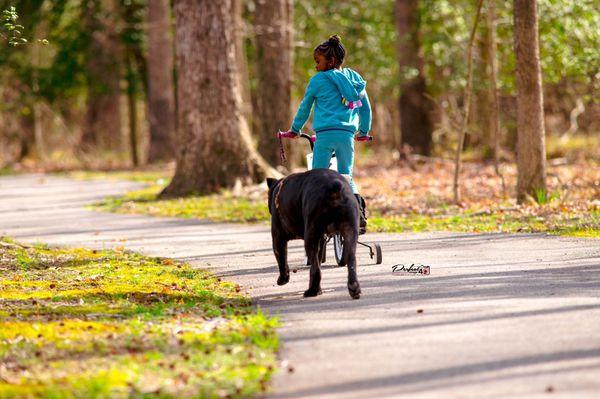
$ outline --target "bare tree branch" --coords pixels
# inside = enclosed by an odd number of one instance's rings
[[[477,28],[480,17],[483,0],[478,0],[476,14],[470,36],[467,52],[467,81],[464,93],[464,112],[460,134],[458,147],[457,148],[455,162],[455,169],[453,186],[454,196],[454,201],[457,205],[460,201],[460,194],[458,184],[461,162],[460,156],[464,145],[464,140],[467,128],[470,113],[470,109],[472,90],[472,81],[473,47]]]

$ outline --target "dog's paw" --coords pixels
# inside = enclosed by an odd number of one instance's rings
[[[354,299],[359,299],[360,297],[361,291],[360,286],[358,282],[356,282],[352,284],[348,284],[348,288],[350,296]]]
[[[279,286],[287,284],[289,282],[290,278],[289,274],[285,275],[280,275],[277,280],[277,285],[279,285]]]
[[[316,290],[310,288],[303,293],[304,297],[314,297],[322,294],[322,292],[320,288]]]

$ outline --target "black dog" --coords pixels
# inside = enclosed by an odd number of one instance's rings
[[[348,287],[351,298],[358,299],[361,291],[356,274],[356,247],[358,239],[359,221],[359,206],[346,179],[335,171],[327,169],[316,169],[301,173],[292,174],[281,180],[267,178],[269,189],[269,209],[271,214],[273,250],[278,263],[280,275],[277,281],[278,286],[289,282],[289,268],[287,262],[287,242],[293,239],[304,239],[306,253],[311,264],[309,288],[304,293],[305,298],[321,294],[321,272],[320,268],[321,256],[327,235],[338,232],[342,235],[344,242],[343,258],[348,266]]]

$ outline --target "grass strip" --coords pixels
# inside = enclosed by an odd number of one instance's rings
[[[368,221],[368,231],[373,232],[386,232],[390,233],[405,232],[438,231],[516,233],[529,233],[542,232],[556,235],[595,238],[600,238],[600,210],[593,210],[589,212],[572,212],[568,209],[559,209],[551,203],[544,205],[548,210],[542,216],[535,211],[528,213],[526,208],[508,211],[500,207],[484,210],[468,209],[449,214],[429,214],[417,213],[395,214],[391,212],[383,214],[376,209],[372,211]],[[228,191],[206,196],[190,196],[181,198],[162,200],[156,198],[163,186],[155,184],[144,189],[133,191],[119,197],[108,197],[96,204],[92,205],[91,209],[118,213],[203,219],[219,222],[252,223],[270,223],[270,218],[265,197],[254,198],[233,195]]]
[[[4,238],[0,243],[0,398],[182,398],[253,397],[265,391],[276,364],[276,353],[279,343],[275,329],[279,323],[253,308],[249,298],[241,294],[239,286],[221,280],[208,272],[168,259],[153,258],[118,250],[61,249],[42,246],[23,246]]]

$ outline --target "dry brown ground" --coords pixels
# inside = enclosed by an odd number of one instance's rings
[[[407,160],[395,160],[381,156],[372,155],[359,164],[354,173],[363,194],[369,201],[372,209],[384,215],[413,213],[428,214],[446,213],[450,210],[460,211],[462,209],[477,210],[496,209],[532,209],[532,203],[517,207],[515,199],[516,169],[514,164],[500,164],[500,171],[504,178],[504,190],[501,178],[496,174],[492,163],[474,162],[463,163],[460,179],[461,195],[461,206],[454,206],[452,186],[454,170],[454,162],[438,158],[422,158]],[[600,208],[600,164],[590,161],[581,161],[571,164],[567,164],[561,160],[557,162],[549,161],[547,170],[548,205],[551,209],[582,212]]]

